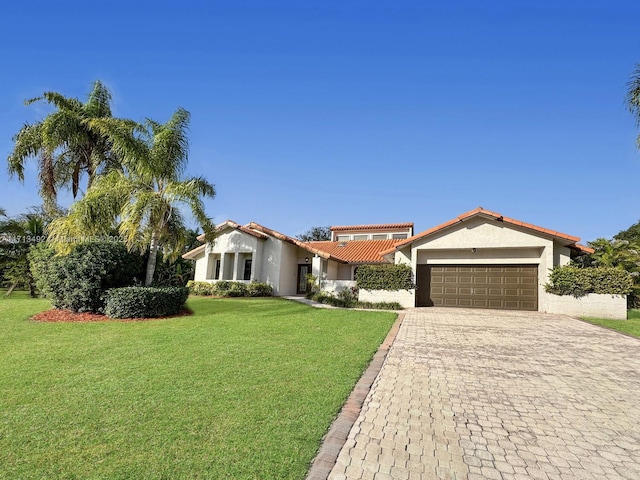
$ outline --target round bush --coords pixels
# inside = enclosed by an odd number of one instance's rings
[[[33,248],[29,255],[32,273],[39,289],[52,303],[57,308],[80,312],[104,313],[107,289],[137,284],[144,274],[144,260],[140,255],[128,252],[123,244],[114,242],[91,242],[77,245],[67,256],[55,256],[51,248],[42,243]]]
[[[112,318],[142,318],[159,317],[177,314],[181,311],[189,295],[189,290],[185,287],[125,287],[110,289],[107,293],[105,313]]]

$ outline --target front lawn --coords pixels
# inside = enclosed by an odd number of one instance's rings
[[[225,299],[191,298],[187,305],[195,312],[192,316],[140,322],[62,323],[37,323],[27,318],[49,306],[46,301],[18,297],[0,300],[0,478],[94,478],[127,479],[157,478],[302,479],[327,428],[394,321],[394,313],[317,309],[281,299]]]
[[[640,310],[636,309],[628,310],[628,316],[627,320],[612,320],[604,319],[584,318],[584,320],[590,323],[606,327],[640,338]]]

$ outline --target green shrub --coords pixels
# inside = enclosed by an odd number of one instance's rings
[[[357,290],[353,289],[340,291],[337,295],[326,292],[317,292],[307,297],[312,300],[319,303],[331,305],[336,307],[347,308],[361,308],[372,309],[395,310],[401,310],[404,308],[397,302],[364,302],[357,300]]]
[[[347,308],[352,308],[356,306],[357,302],[357,290],[346,289],[338,292],[336,295],[328,292],[318,292],[312,295],[311,299],[319,303],[327,304],[338,307]]]
[[[231,289],[231,286],[233,282],[225,280],[221,280],[216,282],[213,284],[213,293],[214,295],[223,296],[228,296],[226,295],[229,289]]]
[[[206,296],[213,295],[227,297],[243,297],[247,296],[254,297],[264,297],[273,295],[273,290],[272,286],[266,283],[253,282],[248,285],[242,282],[228,281],[224,280],[213,283],[201,281],[190,281],[186,283],[190,293],[194,295],[201,295]]]
[[[139,318],[160,317],[180,313],[188,297],[189,292],[186,287],[125,287],[111,289],[107,292],[105,314],[112,318]]]
[[[188,289],[190,294],[201,296],[207,296],[214,295],[214,284],[209,282],[199,281],[188,281],[186,285]]]
[[[640,286],[635,283],[630,293],[627,298],[627,307],[630,309],[640,309]]]
[[[555,266],[551,272],[549,277],[549,281],[545,286],[546,292],[558,295],[570,295],[577,298],[592,293],[626,295],[632,292],[633,286],[633,279],[630,273],[618,268],[610,267],[595,267],[583,268],[573,265]]]
[[[194,265],[192,261],[186,260],[180,257],[174,260],[167,259],[160,253],[159,253],[154,274],[154,278],[152,286],[184,286],[188,283],[189,279],[193,277],[194,269]]]
[[[248,296],[253,297],[265,297],[273,295],[273,290],[272,286],[266,283],[252,282],[247,287],[247,292]]]
[[[144,275],[144,261],[140,255],[129,253],[122,243],[112,242],[92,242],[77,245],[67,256],[54,256],[52,249],[43,243],[33,247],[29,255],[32,274],[40,291],[51,300],[54,307],[79,312],[104,313],[107,289],[137,284]]]
[[[248,296],[248,289],[246,284],[239,282],[231,282],[230,286],[225,292],[223,296],[232,297],[243,297]]]
[[[403,308],[401,304],[397,302],[370,302],[358,301],[356,307],[359,308],[373,309],[388,310],[402,310]]]
[[[50,282],[50,278],[53,274],[55,259],[55,252],[47,243],[43,242],[32,246],[28,254],[29,267],[37,289],[43,296],[53,301],[53,297],[54,293]]]
[[[384,290],[388,291],[409,290],[415,288],[415,284],[413,281],[413,273],[410,266],[405,264],[399,264],[395,265],[363,265],[359,266],[356,272],[356,280],[358,288],[368,290]]]

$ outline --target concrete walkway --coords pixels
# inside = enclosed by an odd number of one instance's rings
[[[530,479],[640,479],[640,341],[563,316],[531,313],[428,308],[408,311],[378,376],[328,478],[333,479]]]

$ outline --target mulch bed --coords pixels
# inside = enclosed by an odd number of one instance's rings
[[[52,309],[37,314],[30,318],[35,321],[56,323],[57,322],[75,322],[80,323],[115,321],[122,322],[148,321],[185,316],[192,315],[191,311],[187,309],[183,309],[179,314],[175,315],[162,317],[144,318],[113,319],[103,314],[85,313],[76,313],[71,311],[58,309]]]

